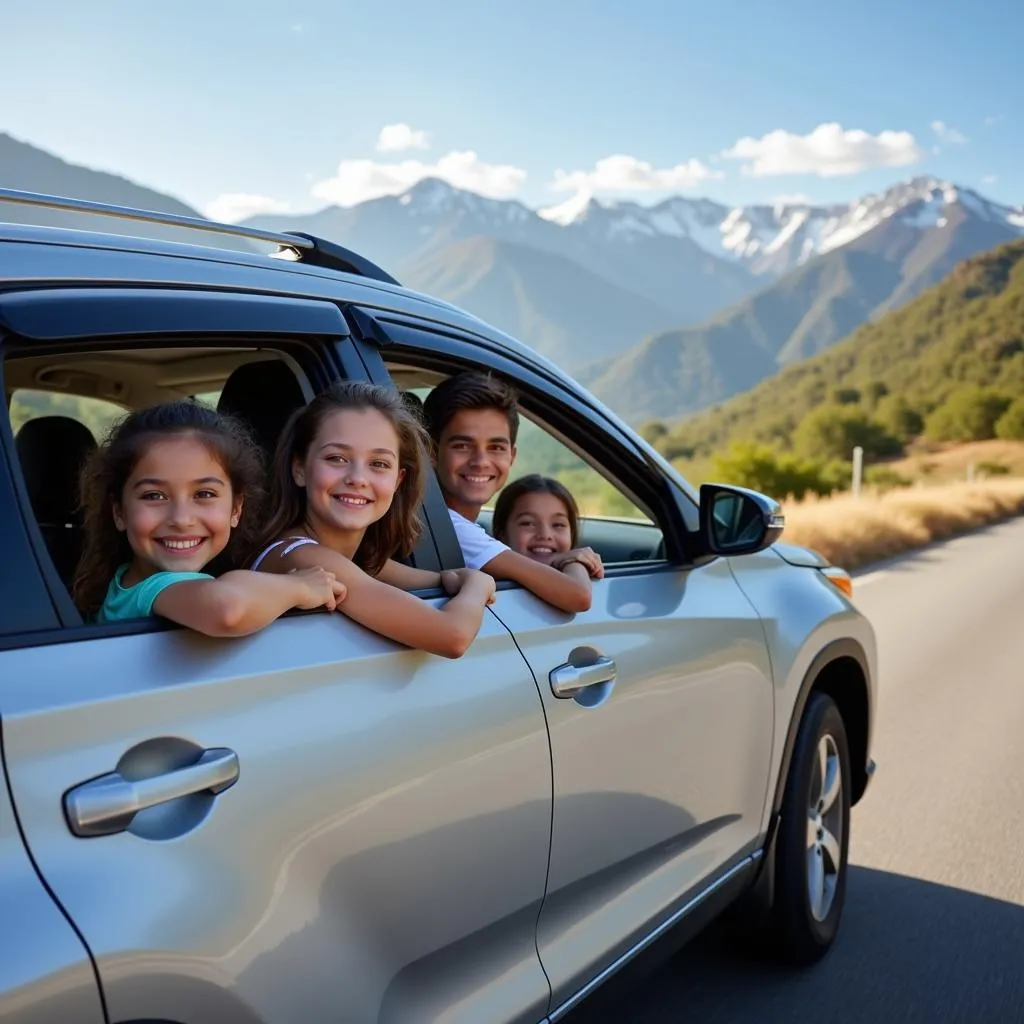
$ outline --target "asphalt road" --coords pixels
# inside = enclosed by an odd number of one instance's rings
[[[841,933],[829,956],[806,972],[790,972],[741,957],[714,927],[620,998],[600,1001],[569,1016],[571,1024],[717,1022],[919,1022],[923,1024],[1024,1022],[1024,520],[1017,520],[934,547],[862,575],[855,582],[855,601],[872,621],[878,635],[881,685],[874,754],[880,768],[863,802],[853,811],[847,898]]]

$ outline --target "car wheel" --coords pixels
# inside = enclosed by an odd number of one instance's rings
[[[834,701],[824,693],[814,693],[809,700],[800,725],[783,800],[776,850],[775,898],[769,925],[774,947],[784,960],[795,965],[808,965],[820,959],[830,948],[838,932],[845,898],[851,798],[848,744],[843,719]]]

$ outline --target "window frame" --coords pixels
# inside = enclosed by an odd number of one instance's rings
[[[665,560],[614,563],[607,570],[608,577],[674,570],[695,564],[686,555],[687,525],[682,503],[690,498],[678,490],[673,482],[648,461],[641,450],[620,437],[615,425],[605,421],[583,398],[559,380],[539,372],[539,368],[461,331],[401,314],[395,316],[363,309],[357,322],[372,379],[385,379],[395,386],[387,367],[388,359],[447,374],[464,369],[493,370],[514,383],[526,401],[521,403],[539,427],[564,444],[567,437],[587,455],[586,462],[604,465],[609,481],[638,507],[647,510],[665,540]],[[458,546],[450,520],[440,527],[453,545]],[[623,476],[631,480],[631,486],[623,485]],[[436,477],[431,483],[440,495]]]
[[[235,349],[250,348],[277,353],[296,373],[307,399],[334,381],[354,375],[359,379],[366,377],[361,361],[353,356],[347,322],[339,315],[338,330],[331,335],[303,334],[300,316],[297,331],[262,334],[242,328],[228,331],[222,324],[219,330],[162,333],[154,329],[130,335],[90,335],[78,330],[73,337],[36,339],[22,337],[0,328],[0,387],[5,395],[3,368],[9,359],[30,355],[130,351],[190,347]],[[75,606],[69,590],[59,576],[32,510],[17,454],[6,402],[0,426],[0,456],[4,463],[4,481],[0,481],[0,523],[4,520],[5,481],[10,481],[10,496],[21,522],[25,542],[19,548],[28,552],[34,572],[28,574],[41,584],[54,614],[33,630],[17,629],[0,635],[0,650],[156,632],[185,628],[158,617],[103,624],[85,622]],[[105,296],[116,302],[116,290],[109,289]],[[0,294],[0,312],[6,296]],[[168,288],[160,291],[170,293],[176,289]],[[158,314],[163,302],[154,308]]]

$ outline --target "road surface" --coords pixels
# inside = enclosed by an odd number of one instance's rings
[[[597,1002],[569,1016],[570,1024],[642,1024],[824,1021],[828,1024],[1024,1022],[1024,520],[1014,520],[901,559],[855,579],[855,601],[873,622],[879,641],[880,698],[873,753],[880,767],[863,802],[853,811],[847,898],[840,938],[824,962],[800,974],[742,959],[713,928],[621,998]]]

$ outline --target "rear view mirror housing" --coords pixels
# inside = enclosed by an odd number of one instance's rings
[[[785,519],[779,502],[761,493],[744,487],[704,482],[699,489],[699,535],[704,554],[732,556],[754,553],[766,549],[781,537],[785,527]]]

